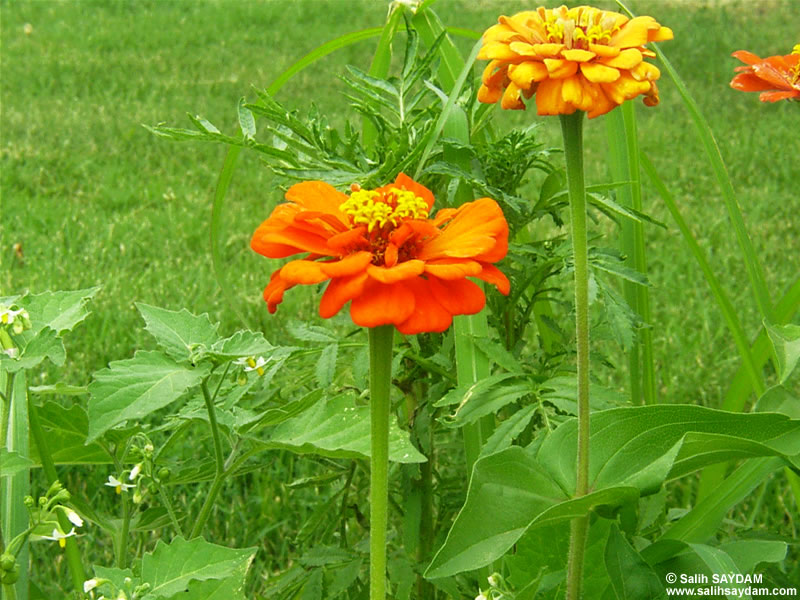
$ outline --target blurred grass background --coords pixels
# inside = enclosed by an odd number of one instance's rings
[[[68,338],[69,361],[62,370],[42,373],[42,379],[87,383],[92,372],[151,344],[132,302],[209,313],[228,333],[241,326],[213,279],[208,244],[211,197],[225,151],[221,146],[164,142],[147,132],[141,124],[191,127],[185,113],[201,114],[227,133],[237,132],[236,103],[240,97],[256,98],[250,86],[265,88],[292,63],[322,43],[350,31],[382,25],[388,5],[378,0],[74,1],[1,1],[0,186],[3,201],[0,222],[0,295],[103,285],[90,318]],[[761,104],[756,96],[728,88],[737,62],[729,53],[744,48],[762,56],[788,53],[797,41],[798,6],[795,0],[639,1],[631,7],[674,29],[676,40],[661,44],[712,125],[775,301],[799,272],[800,198],[797,192],[798,103]],[[696,402],[716,407],[739,360],[709,290],[675,227],[646,229],[652,283],[654,341],[661,402]],[[717,187],[679,96],[665,77],[660,83],[662,106],[648,110],[637,101],[640,142],[670,187],[752,335],[760,325],[742,264]],[[264,330],[268,338],[285,339],[282,329],[288,318],[316,318],[315,292],[310,289],[292,291],[276,317],[269,317],[260,294],[275,264],[249,251],[249,235],[283,196],[256,155],[243,153],[229,196],[223,235],[229,282],[250,327]],[[367,70],[377,40],[368,40],[332,55],[296,76],[278,93],[278,101],[305,112],[315,102],[335,125],[349,116],[339,76],[348,62]],[[446,25],[483,30],[501,15],[530,7],[522,1],[440,0],[434,7]],[[586,124],[588,182],[609,181],[603,118]],[[545,145],[560,146],[558,119],[538,119],[533,112],[496,115],[499,129],[539,121]],[[653,191],[645,187],[645,211],[669,225],[669,215]],[[231,544],[248,544],[245,532],[237,531]],[[277,507],[261,509],[265,528]],[[269,506],[271,492],[250,500]],[[612,1],[596,3],[614,10]]]

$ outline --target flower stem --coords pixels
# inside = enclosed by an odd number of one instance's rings
[[[588,493],[589,445],[589,331],[588,308],[588,280],[589,276],[585,189],[584,183],[582,137],[583,111],[577,111],[571,115],[561,115],[562,134],[564,141],[571,220],[575,281],[576,339],[577,353],[577,406],[578,428],[577,473],[575,497],[580,497]],[[567,575],[567,600],[579,600],[581,596],[583,561],[588,530],[588,516],[572,520]]]
[[[370,600],[386,600],[386,543],[388,516],[388,435],[389,429],[392,347],[394,330],[392,326],[381,326],[369,329],[370,367],[370,417],[371,421],[370,494]]]

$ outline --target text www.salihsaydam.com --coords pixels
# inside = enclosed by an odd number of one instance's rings
[[[798,593],[797,588],[757,588],[753,587],[737,588],[728,588],[721,586],[707,586],[709,587],[689,588],[666,588],[667,596],[701,597],[706,596],[722,596],[743,598],[748,596],[753,597],[797,597]]]

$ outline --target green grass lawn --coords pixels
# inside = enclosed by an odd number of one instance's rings
[[[153,136],[141,124],[189,127],[186,112],[206,117],[226,133],[237,131],[236,105],[240,97],[256,98],[250,86],[265,88],[292,63],[322,43],[350,31],[383,25],[387,3],[374,0],[80,1],[1,1],[0,152],[0,262],[0,295],[103,285],[93,304],[93,315],[69,338],[67,366],[43,373],[42,379],[87,383],[92,372],[151,344],[133,304],[139,302],[209,314],[229,333],[241,326],[235,310],[270,339],[283,337],[286,318],[317,318],[313,290],[293,290],[276,318],[269,316],[260,294],[275,264],[249,251],[249,236],[283,195],[256,155],[243,153],[229,196],[223,235],[228,281],[238,306],[228,306],[211,272],[208,225],[214,184],[226,151],[221,146],[168,142]],[[661,44],[711,123],[775,301],[799,274],[800,196],[797,192],[798,103],[761,104],[756,95],[733,91],[728,84],[738,63],[729,53],[744,48],[762,56],[788,53],[797,41],[796,0],[639,1],[631,5],[674,30],[676,40]],[[738,363],[737,353],[706,283],[654,190],[644,188],[645,211],[668,225],[646,229],[653,307],[653,330],[661,401],[717,405]],[[752,336],[757,332],[758,315],[722,200],[689,118],[668,77],[660,81],[662,106],[648,110],[637,100],[640,142],[670,187]],[[376,41],[362,42],[325,59],[295,77],[277,95],[283,104],[305,111],[315,102],[338,125],[349,116],[339,76],[348,62],[367,70]],[[440,0],[435,7],[445,24],[482,31],[499,15],[529,8],[530,2]],[[232,519],[259,505],[263,519],[237,527],[235,519],[220,526],[232,545],[244,545],[270,527],[279,493],[268,490],[231,510]],[[588,183],[609,181],[603,118],[586,125]],[[560,146],[558,119],[539,119],[532,111],[498,116],[498,127],[541,121],[542,140],[549,146]],[[617,354],[618,373],[606,375],[617,386],[625,382],[623,355]],[[292,471],[287,459],[275,459],[275,480]],[[603,224],[597,230],[616,235],[612,227]],[[286,547],[275,549],[275,555],[285,557]],[[466,52],[472,42],[458,40]]]

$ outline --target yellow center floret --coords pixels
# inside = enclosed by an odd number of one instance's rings
[[[577,48],[586,48],[590,44],[608,44],[613,36],[620,28],[616,23],[616,18],[612,15],[608,15],[603,11],[586,7],[570,10],[565,14],[550,14],[544,25],[549,41],[555,43],[563,43],[568,49]]]
[[[428,215],[428,205],[422,198],[409,191],[392,187],[388,193],[383,193],[373,190],[359,190],[352,192],[348,199],[340,205],[340,210],[350,216],[354,225],[366,225],[370,234],[377,226],[380,230],[390,224],[395,228],[402,220],[413,219],[425,219]]]
[[[794,67],[790,69],[791,83],[794,87],[798,84],[798,80],[800,80],[800,61]],[[796,44],[793,48],[792,55],[800,55],[800,44]]]

